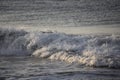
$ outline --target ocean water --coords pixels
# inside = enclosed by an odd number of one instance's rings
[[[119,25],[120,23],[120,1],[118,0],[100,0],[102,1],[94,0],[33,0],[12,0],[13,1],[7,0],[0,0],[0,24],[7,25],[13,25],[17,27],[18,25],[21,26],[25,26],[49,27],[78,27],[82,26],[99,25],[114,25],[112,24]]]
[[[0,80],[120,80],[120,0],[0,0]]]
[[[120,70],[116,69],[101,68],[97,68],[83,67],[79,66],[79,64],[71,64],[63,62],[57,61],[53,61],[41,59],[30,57],[0,57],[0,80],[119,80],[120,78]]]
[[[80,35],[68,34],[56,32],[45,32],[39,31],[34,32],[17,29],[9,28],[0,28],[0,79],[3,80],[55,80],[105,80],[119,80],[120,78],[120,73],[119,75],[120,69],[120,34],[98,34],[100,35],[93,34],[95,35],[88,34]]]

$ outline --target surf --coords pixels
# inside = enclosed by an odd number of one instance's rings
[[[120,68],[120,36],[119,34],[103,35],[72,35],[63,33],[55,32],[45,32],[39,31],[35,32],[22,30],[12,29],[0,28],[0,56],[31,56],[43,59],[59,60],[71,63],[77,63],[81,65],[87,66],[98,67],[99,67],[118,68]]]

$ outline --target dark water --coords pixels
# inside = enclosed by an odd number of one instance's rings
[[[29,57],[0,57],[0,80],[120,80],[120,70],[116,69],[95,68],[85,67],[81,67],[77,64],[71,64],[63,62],[57,61],[43,60],[35,58]]]
[[[12,24],[22,25],[43,26],[53,26],[62,27],[66,26],[69,27],[76,27],[90,25],[103,25],[120,24],[120,0],[0,0],[0,24],[6,25],[5,24],[9,25]]]

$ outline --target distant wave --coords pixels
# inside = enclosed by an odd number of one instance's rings
[[[116,68],[120,68],[120,35],[116,34],[117,35],[112,34],[114,35],[70,35],[62,33],[52,32],[27,32],[23,30],[9,29],[0,28],[0,56],[34,56],[36,57],[49,59],[56,60],[60,60],[72,63],[78,63],[81,65],[99,67],[105,67]]]

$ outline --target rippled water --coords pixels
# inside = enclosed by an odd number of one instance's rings
[[[101,68],[97,68],[83,67],[77,64],[72,65],[68,63],[58,61],[44,60],[43,58],[43,60],[31,57],[0,57],[0,80],[120,80],[120,70],[118,69],[111,69]]]
[[[28,0],[11,0],[13,1],[7,0],[0,0],[0,23],[5,25],[6,24],[10,26],[12,24],[33,26],[46,27],[44,26],[65,27],[79,27],[83,25],[95,25],[116,24],[120,24],[120,1],[118,0],[99,0],[101,1],[95,0]]]

